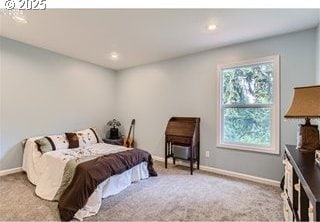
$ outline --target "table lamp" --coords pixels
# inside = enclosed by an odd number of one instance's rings
[[[303,118],[306,120],[305,124],[300,124],[299,127],[297,147],[302,151],[313,152],[318,149],[320,149],[319,140],[319,131],[317,125],[311,125],[310,118],[320,118],[320,84],[315,86],[300,87],[294,88],[294,95],[292,103],[289,109],[284,117],[287,118],[294,118],[296,119]]]

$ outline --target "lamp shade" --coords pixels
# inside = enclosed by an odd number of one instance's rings
[[[285,118],[319,118],[320,116],[320,85],[315,85],[317,86],[300,87],[294,88],[294,95],[292,103],[290,107],[285,116]]]

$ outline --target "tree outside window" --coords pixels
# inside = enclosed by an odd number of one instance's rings
[[[220,88],[219,92],[220,96],[219,129],[220,134],[218,139],[219,143],[218,146],[264,152],[275,153],[279,153],[278,140],[278,123],[279,119],[278,114],[278,82],[279,56],[273,56],[271,57],[263,58],[252,61],[238,63],[235,65],[225,65],[219,67],[220,79]]]

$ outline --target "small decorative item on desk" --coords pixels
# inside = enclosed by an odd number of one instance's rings
[[[118,127],[122,125],[121,124],[118,120],[114,119],[110,121],[106,124],[111,127],[110,130],[110,132],[109,139],[114,140],[119,139],[119,132]],[[106,137],[107,139],[107,136]]]
[[[305,124],[300,124],[298,133],[297,138],[297,147],[300,151],[313,152],[320,149],[319,140],[319,131],[317,125],[312,125],[309,118],[320,118],[320,85],[315,86],[301,87],[294,88],[294,95],[292,103],[290,107],[285,116],[287,118],[305,119]]]

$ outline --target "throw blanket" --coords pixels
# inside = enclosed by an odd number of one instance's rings
[[[158,176],[154,169],[151,155],[147,152],[139,149],[133,149],[108,155],[101,156],[95,159],[80,163],[76,168],[71,182],[60,197],[58,206],[61,218],[63,221],[67,221],[71,220],[76,212],[80,209],[84,207],[89,197],[101,182],[114,175],[123,173],[125,171],[143,162],[147,162],[148,166],[149,176]]]

